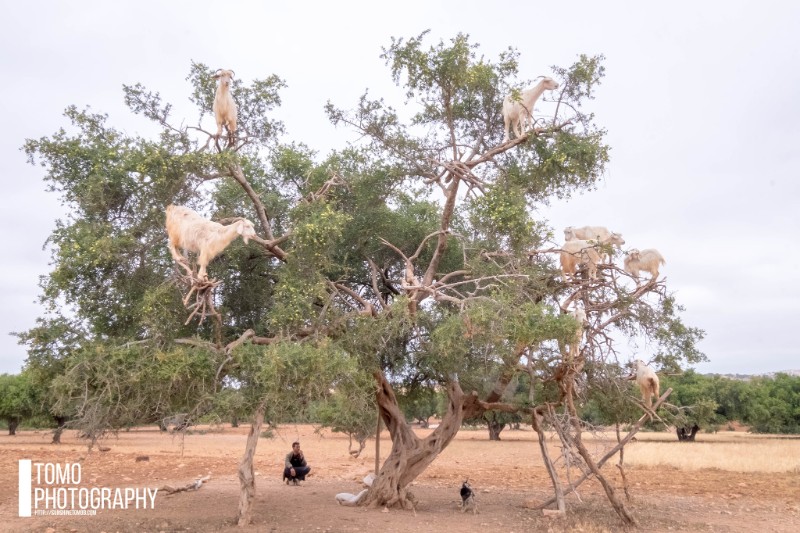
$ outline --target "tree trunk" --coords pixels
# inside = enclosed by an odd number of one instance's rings
[[[66,423],[67,418],[60,416],[54,416],[57,423],[57,427],[53,434],[53,438],[51,442],[53,444],[61,444],[60,440]]]
[[[635,435],[650,417],[650,414],[643,414],[634,425],[629,432],[619,443],[604,454],[597,462],[596,466],[601,469],[605,463],[622,449],[622,447],[632,440]],[[593,476],[593,472],[589,471],[584,473],[578,480],[571,482],[570,486],[566,488],[565,494],[575,492],[582,483]],[[668,388],[656,402],[652,409],[654,412],[667,399],[673,390],[672,388]],[[547,500],[537,508],[543,509],[557,502],[555,497]]]
[[[9,435],[16,435],[16,430],[20,422],[20,419],[15,417],[10,417],[7,419]]]
[[[690,427],[680,427],[676,428],[677,437],[679,441],[684,442],[694,442],[696,434],[699,430],[699,426],[696,424]]]
[[[489,419],[488,418],[487,422],[489,433],[489,437],[490,441],[500,441],[500,433],[505,427],[505,423],[500,423],[493,419],[493,417]]]
[[[352,433],[348,433],[348,451],[349,455],[357,459],[366,446],[366,437],[362,438],[359,436],[354,437]],[[353,439],[357,442],[358,446],[357,450],[353,450]]]
[[[573,441],[577,448],[586,465],[600,483],[604,490],[612,506],[618,514],[628,526],[637,526],[638,524],[632,514],[628,511],[623,502],[619,500],[611,483],[601,474],[600,469],[585,446],[582,441],[582,429],[580,420],[577,417],[572,400],[572,397],[568,397],[567,400],[571,416],[571,420],[575,431]]]
[[[257,409],[252,422],[247,441],[245,452],[240,462],[238,473],[240,482],[240,496],[237,523],[240,527],[249,525],[252,520],[252,505],[255,495],[255,485],[253,461],[258,441],[264,421],[264,405],[262,404]]]
[[[382,422],[380,414],[380,406],[378,406],[377,420],[376,429],[376,433],[375,440],[376,438],[375,449],[375,464],[374,473],[377,478],[380,470],[380,448],[381,430],[381,426]]]
[[[447,411],[440,424],[428,437],[421,439],[414,433],[398,406],[396,397],[389,383],[381,372],[375,372],[374,376],[378,384],[377,401],[381,418],[389,431],[392,441],[392,448],[378,475],[369,491],[358,504],[362,506],[381,507],[396,507],[406,509],[413,509],[417,499],[405,488],[413,481],[428,467],[451,441],[460,428],[463,417],[464,394],[457,382],[452,382],[447,386],[448,404]]]
[[[566,509],[563,489],[556,468],[551,459],[548,450],[546,437],[543,426],[543,415],[535,410],[532,414],[532,425],[537,434],[542,457],[554,488],[555,500],[559,512],[565,513]]]

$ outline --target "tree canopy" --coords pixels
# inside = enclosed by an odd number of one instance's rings
[[[596,124],[590,103],[604,75],[603,56],[579,56],[571,66],[551,68],[560,88],[540,99],[530,131],[503,143],[502,98],[532,84],[517,73],[519,52],[511,47],[492,61],[464,34],[429,45],[427,33],[409,38],[393,38],[382,54],[393,80],[405,90],[405,101],[390,103],[364,93],[351,108],[329,102],[325,109],[330,122],[353,134],[351,143],[322,157],[300,140],[287,141],[283,124],[271,117],[286,84],[275,75],[235,82],[231,91],[239,109],[239,130],[230,143],[203,129],[200,119],[211,112],[215,88],[210,67],[193,62],[188,78],[199,125],[189,127],[158,94],[138,84],[122,88],[130,111],[153,121],[161,131],[150,139],[113,128],[105,115],[71,107],[64,113],[70,125],[50,136],[25,142],[30,163],[42,165],[48,187],[60,196],[69,213],[48,238],[54,270],[42,281],[43,314],[37,327],[20,335],[29,348],[28,366],[53,370],[57,409],[91,434],[180,412],[198,417],[227,389],[238,390],[257,421],[255,435],[264,417],[311,412],[346,390],[360,398],[368,391],[393,439],[393,447],[365,504],[411,507],[415,498],[406,488],[451,440],[463,420],[497,412],[544,416],[558,407],[571,413],[583,390],[607,387],[621,379],[619,339],[645,339],[653,351],[648,358],[667,369],[704,360],[694,345],[703,333],[680,322],[680,308],[661,280],[639,285],[613,264],[603,266],[600,279],[561,280],[552,228],[534,217],[535,206],[593,189],[610,158],[604,130]],[[236,239],[209,267],[210,285],[199,286],[176,267],[166,247],[164,212],[167,204],[188,205],[212,220],[252,219],[258,235],[247,245]],[[395,392],[433,385],[447,394],[445,418],[429,437],[420,440],[409,431]],[[505,394],[522,376],[531,387],[531,394]],[[193,313],[192,290],[215,312]],[[567,311],[578,306],[586,310],[588,323],[579,325]],[[247,467],[239,475],[246,485]]]

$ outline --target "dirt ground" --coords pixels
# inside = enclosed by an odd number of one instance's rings
[[[451,445],[411,487],[419,502],[416,512],[342,507],[333,500],[337,492],[359,492],[362,478],[375,468],[374,440],[370,440],[367,448],[357,460],[348,456],[347,437],[326,431],[318,434],[309,426],[284,426],[270,438],[260,438],[256,455],[257,483],[253,525],[241,529],[234,525],[239,495],[237,466],[244,449],[247,427],[227,428],[195,428],[184,438],[159,432],[156,428],[139,428],[104,440],[91,452],[73,433],[65,434],[61,445],[50,445],[50,432],[22,431],[16,436],[0,435],[0,531],[91,532],[263,531],[268,532],[427,532],[618,531],[624,529],[596,480],[587,481],[569,498],[566,517],[551,517],[529,507],[550,497],[552,490],[531,431],[503,431],[501,442],[489,442],[486,430],[461,431]],[[644,531],[800,532],[800,473],[748,474],[709,469],[690,473],[673,468],[629,468],[625,471],[632,498],[626,503]],[[184,486],[204,475],[211,478],[198,490],[171,494],[159,490],[152,509],[99,510],[95,516],[48,516],[18,517],[18,460],[29,459],[36,463],[80,463],[80,487],[155,488]],[[282,462],[294,439],[300,439],[313,473],[302,486],[287,486],[281,482]],[[477,492],[478,514],[461,513],[458,506],[460,484],[466,477]],[[611,460],[603,470],[612,480],[619,495],[624,498],[622,478]],[[387,456],[391,445],[384,431],[380,455]],[[599,454],[609,443],[596,440],[592,445]]]

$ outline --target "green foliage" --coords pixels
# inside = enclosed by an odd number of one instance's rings
[[[56,399],[51,412],[66,414],[74,418],[72,426],[81,430],[83,434],[96,438],[108,430],[115,430],[145,423],[152,423],[175,413],[189,413],[194,420],[209,410],[214,391],[214,380],[219,360],[213,352],[192,348],[174,348],[169,351],[158,351],[145,344],[129,344],[115,347],[98,342],[89,344],[70,355],[69,366],[64,374],[53,378],[48,390]]]
[[[636,420],[643,414],[641,408],[632,400],[641,396],[634,381],[626,381],[626,373],[624,369],[616,365],[604,365],[599,368],[590,368],[588,372],[592,385],[586,396],[586,401],[580,410],[581,419],[596,425],[610,425],[630,423]]]
[[[472,205],[473,226],[484,228],[485,236],[489,241],[501,247],[520,252],[527,250],[532,246],[534,238],[534,222],[528,212],[526,201],[522,190],[496,187],[474,201]]]
[[[690,370],[674,378],[668,376],[661,382],[662,389],[673,387],[673,392],[669,400],[672,404],[678,406],[679,410],[674,417],[668,419],[677,427],[689,428],[696,425],[702,429],[715,429],[723,420],[716,412],[719,404],[711,394],[708,386],[710,382],[709,378]]]
[[[518,52],[510,48],[493,60],[479,55],[479,46],[463,33],[428,47],[425,33],[410,39],[393,39],[382,55],[394,81],[404,88],[407,100],[401,112],[365,93],[350,111],[326,105],[331,123],[353,129],[358,137],[346,148],[321,157],[300,142],[278,143],[284,126],[271,115],[286,84],[273,74],[246,84],[236,78],[231,89],[239,111],[237,141],[232,147],[172,115],[173,106],[140,84],[123,87],[127,106],[159,127],[158,135],[146,139],[112,128],[106,115],[67,108],[68,128],[24,145],[31,164],[42,164],[49,189],[59,194],[69,213],[49,238],[53,270],[42,282],[44,315],[32,330],[18,334],[29,349],[28,369],[37,388],[48,391],[41,403],[50,413],[70,417],[90,434],[181,413],[248,413],[265,404],[267,420],[316,420],[360,438],[376,419],[370,375],[379,370],[396,385],[409,416],[426,416],[440,397],[438,386],[456,378],[467,388],[489,394],[499,382],[506,401],[523,407],[541,399],[557,401],[559,392],[551,377],[578,324],[560,309],[567,288],[555,279],[552,259],[526,255],[552,233],[544,222],[533,218],[537,205],[593,188],[609,160],[604,131],[583,108],[604,76],[603,56],[582,56],[568,68],[553,67],[563,86],[551,102],[556,111],[524,142],[502,148],[501,98],[526,83],[518,78]],[[182,300],[187,291],[165,246],[164,207],[171,203],[190,206],[214,220],[243,216],[254,222],[260,238],[247,244],[237,239],[209,265],[209,275],[220,282],[212,297],[220,321],[192,319]],[[592,293],[597,324],[614,315],[616,332],[653,341],[664,369],[703,360],[695,345],[703,332],[682,325],[679,306],[667,295],[648,301],[637,300],[625,287],[607,287]],[[208,66],[193,62],[187,79],[198,119],[211,113],[215,84]],[[597,372],[590,389],[614,373],[602,370],[609,352],[591,355],[586,368]],[[529,358],[532,375],[518,375],[523,353]],[[275,238],[283,254],[263,242]]]
[[[252,411],[262,402],[266,408],[265,415],[267,420],[278,421],[308,421],[316,403],[325,401],[341,386],[346,388],[351,378],[357,371],[356,360],[324,338],[315,343],[278,342],[263,346],[248,344],[237,349],[234,355],[238,365],[230,375],[236,382],[245,399],[246,410]]]
[[[181,183],[197,166],[198,157],[168,154],[164,148],[148,141],[132,139],[105,125],[107,117],[78,111],[72,106],[66,113],[78,133],[70,137],[63,129],[51,139],[29,140],[24,147],[32,164],[37,161],[50,169],[45,178],[52,190],[61,192],[63,202],[70,208],[72,221],[60,221],[48,241],[53,250],[54,271],[43,282],[43,301],[56,311],[62,299],[70,303],[74,312],[84,320],[91,334],[128,339],[141,339],[147,334],[141,322],[142,300],[152,287],[163,283],[167,265],[163,246],[164,198],[183,194]]]
[[[686,408],[687,420],[690,424],[695,423],[702,427],[719,426],[726,422],[740,421],[751,426],[751,431],[758,433],[800,433],[800,377],[778,374],[774,378],[758,377],[745,381],[736,380],[716,375],[702,375],[690,370],[677,377],[667,377],[662,380],[662,387],[672,387],[674,391],[670,399],[671,403]]]
[[[25,373],[16,375],[4,374],[0,375],[0,419],[4,420],[10,425],[30,418],[36,413],[36,392],[31,382],[29,376]]]
[[[579,103],[588,99],[594,99],[593,90],[600,84],[602,79],[605,75],[605,67],[601,64],[605,59],[604,55],[588,56],[582,53],[576,62],[568,68],[556,66],[552,67],[554,72],[563,82],[560,90],[570,99]]]
[[[244,419],[248,417],[253,411],[248,409],[245,396],[240,387],[230,384],[221,389],[213,398],[213,403],[212,412],[216,419],[222,421],[226,420],[229,421]]]
[[[510,184],[521,187],[532,200],[545,203],[550,196],[562,199],[569,198],[574,192],[593,187],[609,159],[607,146],[601,144],[605,132],[591,130],[581,133],[559,131],[550,136],[537,137],[530,141],[530,150],[507,156],[509,160],[506,178]]]
[[[745,423],[751,424],[751,430],[760,433],[789,433],[796,434],[800,433],[800,377],[779,373],[773,378],[755,378],[750,382],[752,389],[746,409],[744,419]]]
[[[421,384],[420,385],[411,387],[398,395],[398,403],[404,414],[408,420],[415,420],[426,426],[430,417],[443,414],[441,407],[445,394],[434,387]]]
[[[474,302],[461,313],[449,315],[442,321],[432,336],[432,352],[438,356],[430,361],[432,375],[443,376],[457,371],[464,386],[481,390],[493,383],[502,367],[515,366],[519,359],[521,348],[538,344],[551,339],[567,339],[575,329],[575,320],[567,315],[556,314],[550,306],[519,300],[520,294],[504,293],[495,294],[495,299]]]
[[[375,401],[374,381],[370,375],[362,372],[357,372],[342,377],[333,393],[325,398],[312,404],[309,417],[323,427],[331,428],[334,432],[343,433],[362,445],[367,438],[374,435],[377,427],[377,407]]]

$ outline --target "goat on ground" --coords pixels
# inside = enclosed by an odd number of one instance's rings
[[[648,409],[652,407],[652,397],[659,398],[660,390],[659,378],[653,369],[648,366],[641,360],[637,359],[633,363],[636,374],[636,381],[640,389],[642,395],[642,399]]]
[[[370,489],[364,489],[357,494],[347,493],[340,493],[336,494],[335,499],[339,505],[350,506],[357,506],[359,502],[368,491]]]
[[[566,242],[562,247],[560,254],[560,259],[562,274],[565,282],[575,277],[578,269],[579,265],[585,265],[590,279],[597,279],[597,264],[601,263],[601,258],[594,244],[584,240],[572,240]]]
[[[551,78],[542,76],[542,80],[529,89],[521,91],[519,100],[510,95],[506,96],[503,102],[502,110],[504,121],[505,132],[503,142],[507,142],[510,138],[510,129],[513,124],[513,126],[516,137],[521,137],[523,132],[528,128],[529,124],[533,124],[533,112],[535,103],[545,90],[553,90],[558,88],[559,84]]]
[[[469,484],[468,479],[464,481],[460,490],[461,502],[460,506],[463,514],[467,509],[471,509],[473,514],[477,514],[477,504],[474,493]]]
[[[612,232],[605,227],[599,226],[593,226],[573,227],[571,226],[564,229],[565,241],[580,240],[585,240],[597,242],[605,246],[607,245],[620,247],[626,244],[620,233]],[[610,254],[604,253],[603,255],[606,262],[610,262]]]
[[[174,260],[183,266],[191,276],[192,271],[185,256],[179,253],[178,249],[198,254],[197,262],[199,266],[198,278],[202,280],[207,279],[207,265],[235,239],[241,235],[246,245],[250,238],[256,235],[252,222],[242,218],[227,226],[205,219],[192,209],[181,206],[169,205],[166,210],[166,227],[169,239],[168,246]]]
[[[666,263],[664,257],[655,249],[645,249],[640,251],[634,248],[629,251],[624,260],[624,270],[636,278],[638,285],[640,272],[643,271],[650,273],[652,279],[656,279],[659,274],[659,266]]]
[[[217,80],[217,87],[213,104],[213,110],[217,126],[216,138],[221,138],[223,127],[227,128],[229,143],[233,142],[235,133],[237,128],[237,109],[230,90],[234,71],[230,70],[218,69],[212,77]]]

